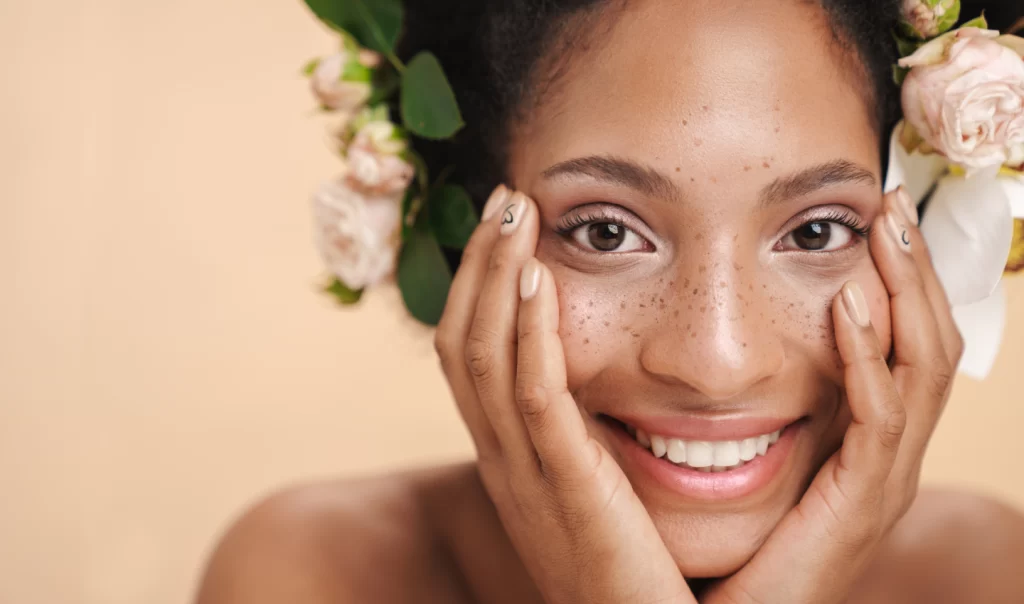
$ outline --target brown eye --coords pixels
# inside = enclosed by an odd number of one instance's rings
[[[782,242],[783,249],[790,250],[818,252],[824,252],[836,250],[848,245],[853,238],[853,232],[849,227],[830,221],[815,221],[804,224],[789,233]]]
[[[588,226],[587,231],[588,242],[597,250],[608,252],[613,251],[619,248],[625,240],[626,232],[626,228],[621,225],[612,223],[596,223]]]

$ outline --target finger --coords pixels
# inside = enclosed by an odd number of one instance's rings
[[[484,208],[483,217],[464,249],[459,267],[453,280],[435,336],[435,345],[457,405],[480,454],[495,452],[497,445],[495,434],[478,400],[475,384],[466,364],[465,346],[477,305],[482,284],[487,272],[490,255],[499,234],[499,221],[494,219],[496,212],[507,200],[512,193],[503,185],[499,185],[491,195]]]
[[[845,284],[833,303],[833,314],[837,343],[844,367],[844,379],[852,420],[839,455],[835,478],[840,491],[853,499],[870,498],[881,493],[895,462],[906,424],[906,413],[871,323],[869,310],[861,288],[856,282],[851,281]]]
[[[568,388],[564,352],[559,333],[559,309],[555,282],[549,269],[533,257],[524,267],[520,282],[521,303],[519,310],[518,333],[518,368],[516,386],[516,401],[542,466],[552,466],[558,469],[572,469],[575,463],[593,461],[580,458],[589,448],[589,436],[582,417]]]
[[[539,219],[536,204],[521,192],[515,192],[498,213],[499,237],[492,249],[466,345],[466,363],[474,381],[481,405],[493,428],[504,455],[513,458],[537,458],[524,426],[523,417],[516,407],[514,395],[517,349],[516,340],[520,273],[523,265],[535,254]]]
[[[890,296],[894,364],[893,377],[910,406],[914,406],[920,398],[910,396],[913,388],[920,385],[936,372],[948,365],[932,304],[924,288],[924,281],[912,254],[913,244],[909,225],[902,210],[898,210],[894,195],[886,195],[883,214],[876,219],[871,232],[871,253]]]
[[[959,361],[963,346],[963,340],[953,317],[951,304],[935,270],[927,245],[918,227],[918,212],[910,197],[901,185],[893,194],[893,202],[904,212],[907,222],[911,244],[912,254],[922,278],[924,289],[931,306],[937,322],[944,350],[951,365],[955,367]]]

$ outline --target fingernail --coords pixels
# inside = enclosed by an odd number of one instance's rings
[[[900,224],[896,219],[893,212],[889,211],[886,215],[886,225],[890,234],[901,250],[910,254],[911,246],[909,236],[909,232],[906,226]]]
[[[843,287],[843,302],[848,315],[855,323],[862,327],[868,327],[870,324],[870,315],[864,295],[858,283],[854,281],[849,281]]]
[[[901,184],[896,191],[896,196],[908,220],[916,226],[919,222],[919,216],[916,206],[913,202],[903,186]]]
[[[540,268],[540,263],[534,258],[530,258],[522,270],[520,281],[520,296],[523,301],[530,300],[535,296],[539,289],[541,273]]]
[[[518,228],[524,217],[527,206],[527,201],[525,195],[520,192],[514,193],[502,212],[500,231],[502,235],[509,235],[515,232]]]
[[[486,221],[495,215],[509,196],[509,190],[505,185],[501,184],[493,191],[485,205],[482,214],[482,221]]]

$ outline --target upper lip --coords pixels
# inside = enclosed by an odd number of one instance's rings
[[[801,417],[749,416],[702,417],[696,416],[620,416],[609,416],[634,428],[641,429],[649,434],[686,440],[721,441],[740,440],[778,431],[799,420]]]

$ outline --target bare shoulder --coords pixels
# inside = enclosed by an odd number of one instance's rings
[[[875,563],[863,579],[853,602],[898,602],[1020,604],[1024,599],[1024,516],[1009,505],[991,498],[952,489],[929,488],[922,489],[915,503],[893,531]]]
[[[430,491],[442,488],[464,469],[454,467],[369,478],[340,480],[290,488],[267,497],[246,511],[224,534],[211,557],[197,595],[197,604],[344,604],[350,602],[466,602],[462,582],[428,513],[429,501],[439,497]]]

